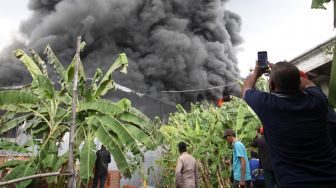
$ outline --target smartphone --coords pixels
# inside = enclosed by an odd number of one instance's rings
[[[267,69],[268,67],[268,62],[267,51],[259,51],[258,54],[258,64],[261,69]]]

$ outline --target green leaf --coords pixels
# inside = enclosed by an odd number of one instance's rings
[[[29,153],[30,151],[23,147],[16,144],[17,143],[6,141],[7,140],[2,140],[0,143],[0,150],[11,151],[13,151],[23,153]]]
[[[114,116],[123,113],[123,109],[111,101],[100,99],[92,101],[80,103],[77,111],[79,112],[88,110],[92,110],[97,111],[103,114],[106,114]]]
[[[75,67],[77,59],[77,57],[75,56],[72,61],[70,65],[68,67],[66,71],[66,75],[68,77],[66,77],[67,79],[66,80],[68,83],[72,81],[74,77]],[[82,77],[85,81],[85,74],[83,65],[81,61],[79,61],[78,66],[78,79],[79,81]]]
[[[61,156],[59,157],[57,161],[53,167],[53,172],[62,170],[60,168],[65,164],[67,164],[69,156],[69,152],[67,152],[65,153]],[[54,176],[50,177],[48,177],[47,180],[48,183],[56,183],[56,181],[58,177]]]
[[[50,79],[47,78],[47,77],[39,75],[37,78],[37,82],[38,84],[37,86],[42,95],[45,96],[50,99],[54,98],[55,94],[54,87],[50,80]]]
[[[88,184],[90,179],[93,178],[93,169],[95,164],[96,158],[95,149],[96,151],[96,146],[93,140],[88,140],[86,141],[85,141],[82,149],[80,152],[80,177],[83,183],[86,185]]]
[[[18,91],[16,90],[8,90],[6,91],[0,91],[0,106],[5,105],[9,105],[28,104],[34,104],[38,102],[38,98],[34,95],[30,93]]]
[[[18,126],[22,123],[23,123],[27,116],[23,116],[19,117],[12,119],[9,121],[3,123],[0,121],[1,122],[0,125],[0,134],[2,134]]]
[[[326,3],[328,3],[331,1],[329,0],[312,0],[311,7],[313,9],[325,9],[327,8],[323,5]]]
[[[131,107],[131,101],[125,98],[123,99],[122,99],[115,104],[121,108],[121,109],[125,111],[125,110],[129,110]]]
[[[97,89],[97,82],[103,77],[103,73],[102,73],[101,69],[97,68],[93,79],[91,83],[91,87],[93,92],[95,92]]]
[[[35,62],[23,51],[19,49],[14,51],[14,55],[25,65],[27,69],[30,73],[33,79],[37,78],[38,75],[43,75],[43,74]]]
[[[15,167],[8,175],[4,177],[4,181],[12,180],[14,179],[28,176],[33,175],[37,172],[37,168],[34,164],[30,163],[28,165],[26,164],[22,164]],[[32,179],[24,181],[17,183],[15,187],[18,188],[26,188],[32,181]]]
[[[246,110],[245,106],[242,104],[240,104],[238,108],[238,112],[236,117],[237,117],[236,121],[236,125],[234,129],[236,130],[236,132],[240,130],[241,129],[245,118]]]
[[[30,50],[32,57],[33,61],[36,62],[36,63],[38,66],[40,70],[42,70],[43,75],[46,77],[48,77],[48,72],[47,67],[45,63],[41,58],[34,50],[30,49]]]
[[[137,125],[139,127],[144,130],[147,129],[152,129],[154,125],[153,124],[149,118],[145,115],[136,109],[137,108],[130,107],[126,112],[122,113],[119,117],[119,119],[123,120],[123,121]]]
[[[128,62],[127,57],[125,53],[122,53],[121,55],[120,53],[117,59],[112,65],[106,73],[102,79],[97,89],[94,94],[94,97],[97,98],[102,96],[106,94],[110,89],[114,89],[115,87],[115,85],[112,79],[112,74],[116,69],[121,68],[121,71],[119,72],[126,73],[127,73]]]
[[[113,117],[108,116],[104,115],[106,116],[98,116],[103,126],[107,128],[107,130],[112,131],[117,135],[123,145],[127,145],[131,150],[134,153],[139,153],[141,152],[140,149],[138,142],[139,142],[137,138],[132,135],[129,131],[123,124]]]
[[[53,65],[53,67],[59,78],[60,83],[64,83],[62,82],[66,81],[66,73],[64,68],[62,64],[54,53],[50,46],[48,45],[44,52],[46,55],[47,53],[48,62],[46,63]]]
[[[148,149],[153,150],[155,149],[155,145],[150,135],[147,134],[142,130],[137,127],[130,125],[126,124],[125,127],[133,137],[137,139],[137,141],[145,145]]]
[[[0,170],[4,169],[5,168],[12,168],[17,166],[21,164],[27,163],[27,161],[21,160],[11,160],[9,161],[8,161],[4,163],[0,166]]]
[[[42,160],[42,164],[44,168],[52,168],[56,162],[57,161],[57,157],[56,153],[52,152],[54,153],[48,153]]]
[[[26,104],[14,105],[9,104],[7,105],[0,105],[0,109],[2,110],[14,112],[18,113],[29,112],[30,112],[32,107],[34,106],[30,104]]]
[[[100,125],[96,131],[95,134],[98,139],[102,144],[106,146],[109,152],[111,152],[119,170],[122,172],[125,177],[131,177],[131,173],[130,169],[131,169],[127,161],[126,155],[119,144],[117,140],[111,135],[106,127],[102,125]]]

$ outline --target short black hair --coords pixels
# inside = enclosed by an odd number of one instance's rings
[[[300,72],[298,68],[294,65],[288,62],[283,61],[275,64],[272,68],[270,76],[271,80],[276,88],[280,91],[285,92],[299,91],[300,89]]]
[[[187,150],[187,144],[184,142],[180,142],[178,145],[178,149],[180,153],[186,152]]]
[[[257,158],[255,159],[259,158],[258,155],[258,153],[252,150],[251,153],[251,158]]]

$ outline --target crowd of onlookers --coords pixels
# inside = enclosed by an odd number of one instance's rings
[[[229,129],[224,131],[224,137],[233,147],[233,151],[232,160],[226,163],[232,164],[232,183],[231,187],[236,188],[241,187],[302,188],[336,188],[336,113],[328,103],[327,97],[322,92],[314,83],[308,80],[305,74],[299,71],[297,67],[287,62],[280,62],[275,64],[270,64],[270,69],[261,69],[257,64],[252,74],[246,78],[242,87],[242,97],[257,115],[261,121],[263,126],[257,133],[257,137],[252,141],[251,146],[258,148],[258,153],[252,151],[251,156],[249,161],[246,148],[237,138],[234,130]],[[198,180],[197,164],[195,159],[187,153],[187,145],[182,141],[178,146],[181,154],[178,160],[176,168],[176,187],[181,188],[192,188],[199,187]],[[267,72],[269,73],[269,93],[254,89],[258,78]]]

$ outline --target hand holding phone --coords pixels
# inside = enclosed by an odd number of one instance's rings
[[[259,66],[261,70],[265,70],[269,68],[268,64],[268,60],[267,51],[259,51],[258,54],[258,62],[257,60],[258,66]]]

